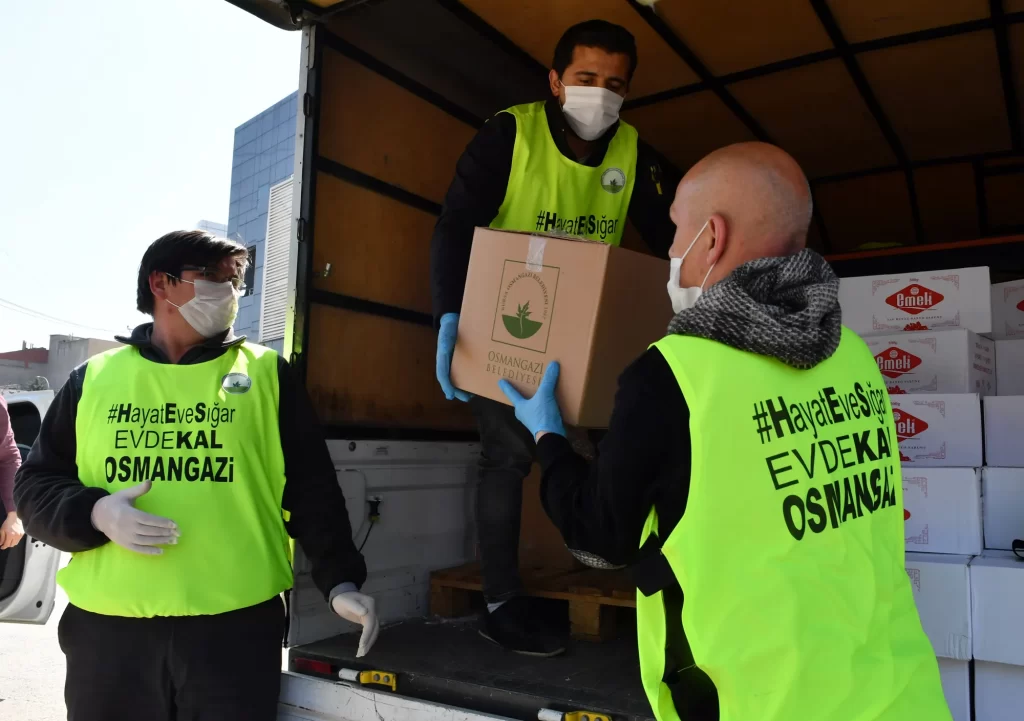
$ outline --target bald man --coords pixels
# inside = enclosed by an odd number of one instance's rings
[[[904,565],[902,486],[895,428],[886,390],[872,355],[862,340],[841,325],[837,278],[821,256],[805,248],[812,207],[807,180],[794,160],[776,147],[751,142],[717,150],[692,168],[681,183],[670,212],[676,227],[668,289],[676,314],[666,335],[623,373],[609,430],[593,464],[576,455],[568,443],[554,395],[558,369],[553,362],[535,397],[526,401],[505,383],[519,419],[537,438],[544,506],[570,546],[632,567],[638,588],[638,636],[643,683],[658,721],[721,719],[725,721],[949,721],[936,660],[918,617]]]

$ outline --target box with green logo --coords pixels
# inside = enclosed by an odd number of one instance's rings
[[[571,238],[477,228],[474,238],[451,373],[454,385],[473,394],[505,402],[497,382],[504,377],[526,396],[533,395],[548,364],[555,359],[562,365],[558,396],[565,422],[584,427],[605,428],[610,417],[619,374],[665,332],[673,314],[665,286],[668,278],[668,261],[601,243]]]

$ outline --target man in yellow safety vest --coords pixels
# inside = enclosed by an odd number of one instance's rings
[[[619,246],[629,219],[654,253],[665,258],[674,233],[666,210],[679,175],[638,137],[638,131],[618,117],[638,62],[635,38],[623,27],[595,19],[568,29],[557,44],[549,77],[550,99],[505,109],[485,124],[461,156],[434,233],[431,252],[434,319],[439,332],[436,359],[436,379],[449,400],[468,401],[478,423],[482,443],[476,516],[487,612],[480,633],[509,650],[536,656],[552,656],[564,651],[568,628],[544,623],[537,605],[521,595],[522,585],[518,570],[522,485],[535,457],[535,442],[518,424],[508,406],[483,398],[473,398],[453,386],[449,376],[474,229],[479,226],[521,231],[558,232]]]
[[[358,655],[367,653],[380,631],[373,599],[358,592],[366,577],[365,562],[354,544],[344,500],[327,447],[302,384],[278,353],[232,335],[247,259],[245,246],[198,231],[177,231],[156,239],[143,256],[138,276],[137,308],[155,319],[121,340],[125,345],[94,357],[73,371],[49,408],[34,446],[16,479],[15,498],[28,534],[73,556],[57,578],[70,600],[59,626],[60,645],[67,658],[65,697],[70,721],[124,721],[186,719],[198,721],[275,721],[277,710],[285,616],[281,596],[293,583],[289,536],[296,538],[312,565],[312,578],[336,614],[363,627]]]
[[[796,161],[774,146],[750,142],[717,150],[691,169],[680,184],[671,212],[677,229],[667,288],[676,314],[667,334],[623,373],[611,422],[596,461],[588,465],[568,444],[555,397],[558,369],[553,362],[533,399],[526,400],[502,380],[518,417],[538,441],[544,507],[571,547],[585,549],[612,561],[633,564],[638,588],[638,638],[643,682],[657,720],[793,721],[950,721],[934,653],[918,617],[904,563],[902,484],[896,432],[886,389],[867,344],[841,324],[837,278],[823,258],[805,247],[811,212],[810,188]]]

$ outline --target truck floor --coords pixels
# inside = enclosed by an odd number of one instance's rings
[[[475,619],[438,621],[415,620],[384,628],[369,657],[356,660],[357,635],[343,635],[292,649],[290,657],[330,662],[333,666],[361,670],[384,670],[398,674],[399,693],[420,699],[528,721],[535,721],[540,708],[595,711],[610,714],[618,721],[651,719],[652,714],[641,684],[635,632],[627,626],[616,639],[603,643],[571,642],[566,654],[552,659],[531,658],[507,652],[479,636]]]

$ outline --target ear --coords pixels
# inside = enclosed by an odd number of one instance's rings
[[[706,261],[709,267],[719,261],[724,253],[729,241],[729,230],[727,222],[723,215],[716,213],[711,216],[709,220],[709,230],[711,238],[711,243],[706,257]]]
[[[549,85],[551,93],[555,97],[560,97],[561,93],[561,87],[559,74],[552,68],[549,72]]]
[[[149,277],[149,286],[154,297],[165,301],[167,297],[167,290],[170,280],[166,274],[158,271],[153,271]]]

